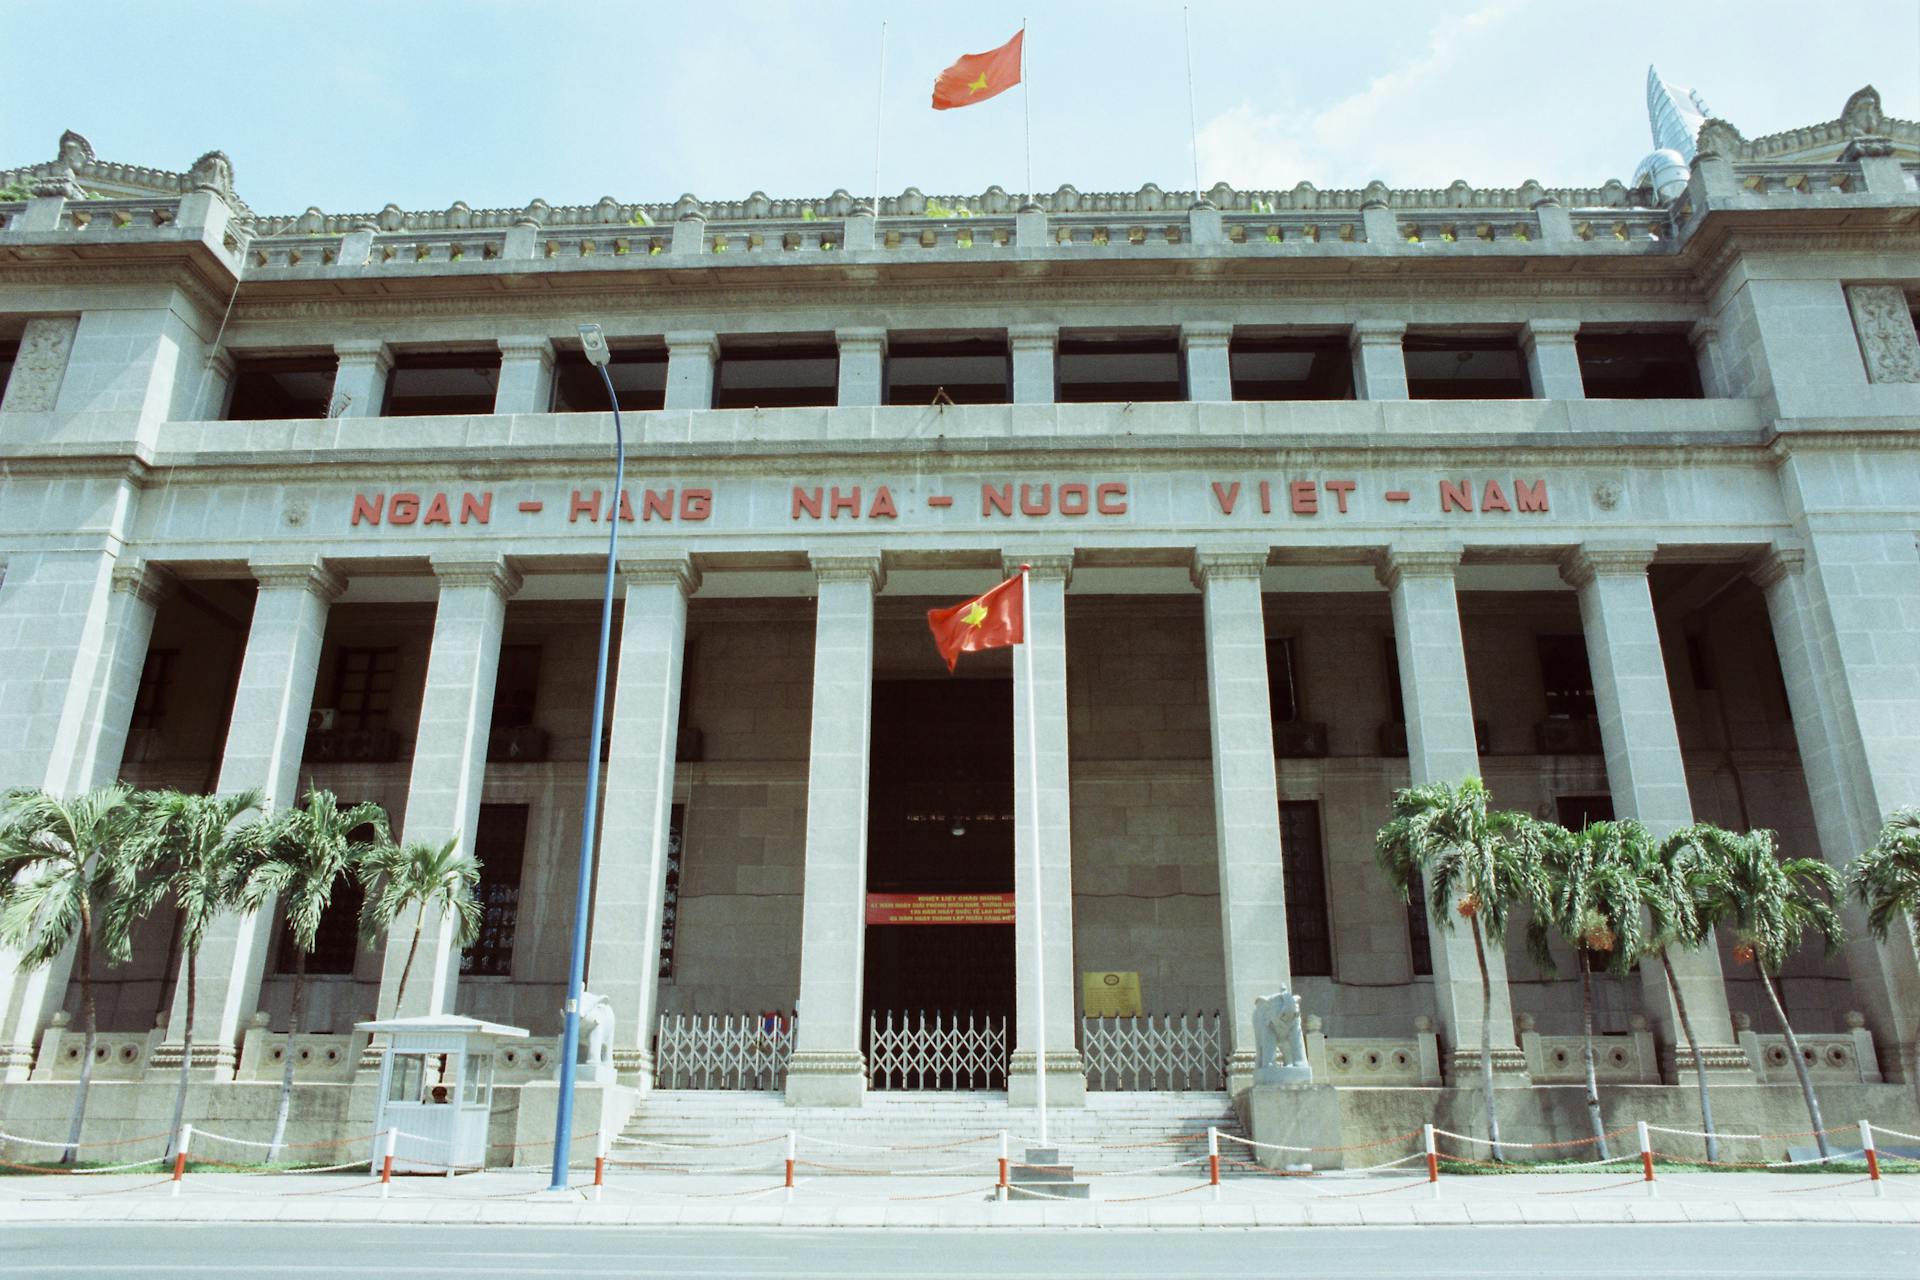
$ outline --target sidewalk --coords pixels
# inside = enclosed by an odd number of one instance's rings
[[[175,1195],[166,1177],[138,1174],[22,1175],[0,1179],[0,1224],[58,1221],[358,1221],[428,1223],[864,1227],[1412,1226],[1416,1225],[1689,1222],[1920,1222],[1920,1174],[1888,1174],[1877,1197],[1867,1178],[1849,1174],[1662,1173],[1650,1192],[1637,1173],[1446,1176],[1430,1185],[1422,1175],[1228,1176],[1216,1195],[1203,1175],[1095,1177],[1093,1203],[992,1202],[993,1178],[942,1176],[820,1177],[798,1179],[790,1198],[778,1177],[652,1173],[612,1175],[595,1200],[590,1171],[576,1171],[576,1189],[551,1194],[546,1173],[529,1170],[395,1178],[384,1200],[377,1179],[360,1174],[247,1174],[188,1172]]]

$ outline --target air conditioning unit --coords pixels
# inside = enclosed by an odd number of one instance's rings
[[[308,728],[309,732],[329,732],[334,729],[337,715],[336,708],[315,708],[310,711]]]

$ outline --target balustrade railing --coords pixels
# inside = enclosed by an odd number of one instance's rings
[[[1089,1091],[1222,1091],[1226,1086],[1226,1050],[1220,1013],[1155,1014],[1123,1018],[1083,1018],[1081,1041]]]
[[[787,1068],[793,1050],[794,1018],[779,1014],[662,1014],[655,1044],[655,1086],[662,1089],[735,1090],[777,1090],[784,1087]]]
[[[1008,1059],[1008,1021],[1006,1015],[913,1011],[873,1011],[869,1016],[867,1055],[870,1088],[878,1090],[917,1090],[972,1091],[1005,1089]]]

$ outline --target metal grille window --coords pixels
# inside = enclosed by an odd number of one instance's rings
[[[1316,801],[1282,801],[1280,813],[1283,872],[1290,965],[1294,976],[1333,976],[1333,963],[1325,868],[1322,852],[1319,805]]]
[[[151,729],[164,717],[173,670],[178,651],[170,649],[149,650],[142,670],[130,725],[132,731],[139,732]]]
[[[659,952],[659,978],[670,981],[674,976],[675,944],[677,933],[677,912],[683,862],[684,805],[672,805],[670,812],[670,822],[667,844],[667,860]]]
[[[1552,719],[1589,720],[1597,715],[1595,696],[1585,640],[1582,635],[1543,635],[1536,638],[1548,716]]]
[[[1271,717],[1275,723],[1294,721],[1300,713],[1295,672],[1294,641],[1290,638],[1270,638],[1266,641],[1267,663]]]
[[[534,723],[534,713],[542,651],[538,645],[502,645],[500,653],[490,727],[492,731],[520,728]]]
[[[511,976],[529,808],[524,805],[481,805],[474,852],[482,867],[477,896],[483,918],[478,935],[461,957],[462,976]]]
[[[1428,904],[1423,885],[1407,906],[1407,922],[1412,975],[1419,976],[1432,976],[1434,971],[1431,942],[1431,927],[1428,912]]]
[[[335,727],[344,730],[386,729],[392,705],[398,650],[393,648],[342,647],[336,655],[332,704],[336,714]]]

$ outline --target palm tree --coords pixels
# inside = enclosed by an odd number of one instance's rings
[[[334,793],[310,787],[302,805],[279,814],[261,836],[260,856],[242,890],[242,905],[253,912],[277,901],[295,955],[289,1019],[284,1049],[281,1090],[268,1157],[270,1163],[278,1159],[289,1119],[297,1043],[303,1013],[308,957],[316,946],[318,929],[330,905],[336,886],[388,839],[385,812],[377,805],[365,802],[342,812]],[[369,825],[375,832],[373,840],[354,840],[353,833]]]
[[[1541,895],[1533,904],[1527,931],[1530,950],[1542,971],[1551,974],[1557,969],[1548,942],[1556,932],[1573,948],[1579,962],[1582,1002],[1586,1104],[1601,1160],[1610,1157],[1598,1094],[1593,1025],[1592,966],[1595,955],[1605,955],[1607,971],[1623,976],[1640,956],[1646,938],[1642,924],[1643,881],[1626,847],[1627,841],[1647,833],[1636,823],[1595,822],[1576,834],[1542,824],[1550,834],[1539,843]]]
[[[1638,822],[1625,820],[1616,824],[1621,830],[1622,850],[1635,866],[1651,924],[1644,953],[1659,959],[1695,1068],[1707,1160],[1710,1164],[1718,1161],[1717,1137],[1712,1112],[1704,1054],[1695,1031],[1669,954],[1672,946],[1694,948],[1706,946],[1711,929],[1700,909],[1704,855],[1692,828],[1684,829],[1659,842]]]
[[[1849,870],[1848,883],[1853,895],[1867,908],[1869,931],[1876,940],[1885,943],[1894,924],[1904,918],[1914,941],[1920,944],[1920,808],[1901,808],[1887,818],[1874,845],[1856,858]],[[1916,1064],[1920,1064],[1920,1039],[1914,1049]],[[1916,1070],[1913,1078],[1920,1079],[1920,1069]]]
[[[46,967],[71,945],[76,947],[85,1031],[80,1074],[73,1101],[62,1164],[74,1163],[86,1113],[98,1026],[92,974],[92,956],[97,943],[111,965],[125,964],[131,957],[131,923],[114,907],[135,889],[125,846],[137,814],[130,789],[116,784],[65,800],[41,790],[16,791],[0,802],[0,941],[19,952],[23,969]]]
[[[465,948],[478,934],[482,915],[474,894],[481,868],[476,860],[457,853],[458,836],[437,847],[421,840],[398,845],[388,843],[360,863],[358,873],[367,891],[361,914],[361,934],[369,947],[380,932],[387,930],[411,907],[417,910],[413,934],[396,989],[393,1014],[398,1017],[429,907],[436,907],[456,920],[456,944]]]
[[[1733,955],[1737,962],[1753,962],[1784,1034],[1822,1157],[1830,1154],[1824,1125],[1803,1055],[1773,980],[1812,929],[1823,936],[1828,955],[1836,954],[1845,935],[1832,899],[1844,888],[1840,874],[1821,859],[1779,857],[1773,831],[1757,830],[1741,834],[1700,824],[1691,829],[1706,854],[1701,880],[1703,915],[1709,923],[1729,923],[1737,940]]]
[[[270,823],[239,824],[239,818],[261,806],[261,792],[252,789],[228,796],[191,795],[169,790],[143,796],[143,816],[133,840],[144,886],[141,899],[130,907],[142,914],[161,899],[169,900],[175,909],[179,942],[185,965],[185,1035],[170,1132],[176,1142],[183,1117],[192,1064],[197,995],[197,955],[210,927],[219,917],[242,907],[242,894]]]
[[[1486,953],[1486,936],[1504,940],[1508,910],[1514,905],[1540,898],[1539,850],[1547,830],[1530,816],[1510,811],[1488,812],[1489,793],[1478,778],[1469,776],[1457,788],[1444,783],[1428,783],[1395,792],[1390,821],[1377,832],[1376,859],[1405,902],[1419,901],[1421,879],[1425,879],[1430,915],[1443,931],[1451,930],[1455,913],[1469,921],[1480,975],[1483,1000],[1481,1031],[1480,1076],[1493,1158],[1503,1160],[1493,1088],[1491,1036],[1491,979]]]

